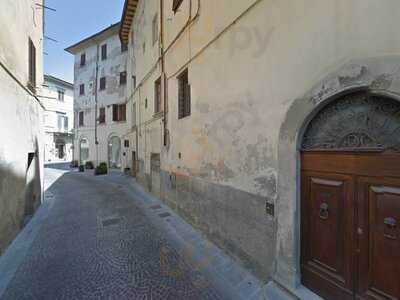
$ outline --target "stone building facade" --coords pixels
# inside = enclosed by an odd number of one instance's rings
[[[290,1],[245,0],[241,1],[163,0],[126,0],[120,31],[122,41],[134,46],[132,59],[133,71],[128,67],[128,76],[136,76],[136,86],[128,89],[129,105],[135,113],[129,153],[135,151],[137,177],[141,183],[268,284],[268,292],[303,299],[313,299],[318,295],[328,299],[379,298],[400,299],[396,272],[400,271],[398,233],[400,193],[399,155],[400,145],[399,95],[400,43],[396,31],[399,24],[400,4],[395,1],[376,2],[372,0]],[[388,274],[384,283],[380,274]]]
[[[125,136],[129,131],[129,112],[126,107],[127,97],[127,49],[122,46],[118,35],[119,29],[119,22],[66,49],[70,53],[75,56],[74,73],[74,109],[75,113],[74,136],[74,160],[78,160],[82,164],[90,160],[96,165],[102,162],[106,162],[110,168],[122,168],[126,161],[125,144]]]
[[[73,157],[73,135],[74,113],[73,107],[74,103],[74,93],[73,84],[49,75],[44,75],[44,84],[41,93],[41,98],[42,102],[45,107],[44,120],[45,158],[44,157],[45,162],[54,162],[61,161],[70,162]]]
[[[18,1],[4,0],[0,14],[0,81],[0,134],[2,141],[0,145],[0,256],[20,230],[28,216],[32,214],[41,202],[42,196],[43,161],[44,157],[42,123],[44,106],[38,96],[43,82],[43,11],[42,7],[43,1],[25,0]]]

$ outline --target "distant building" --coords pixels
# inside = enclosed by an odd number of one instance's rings
[[[0,147],[0,256],[20,230],[28,216],[32,215],[41,202],[42,196],[43,156],[44,158],[42,131],[42,124],[44,107],[39,97],[43,80],[43,0],[33,0],[15,1],[7,0],[1,2],[0,21],[0,133],[1,140]]]
[[[123,149],[125,136],[128,132],[128,126],[127,117],[129,113],[126,106],[127,98],[127,92],[126,88],[127,78],[126,68],[127,62],[127,49],[122,45],[118,35],[120,23],[113,25],[98,33],[66,49],[71,54],[75,55],[74,77],[74,112],[75,116],[74,131],[75,136],[74,143],[74,158],[83,164],[87,161],[91,161],[96,165],[101,162],[107,162],[110,168],[121,168],[125,158]]]
[[[64,161],[71,161],[73,157],[73,138],[74,110],[73,112],[74,99],[73,84],[49,75],[45,75],[44,78],[45,83],[44,83],[41,94],[41,99],[46,109],[44,114],[45,162]]]

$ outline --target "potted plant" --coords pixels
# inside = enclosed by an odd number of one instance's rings
[[[79,172],[84,172],[85,170],[85,169],[84,165],[80,165],[79,168]]]
[[[108,168],[106,163],[104,162],[101,163],[95,168],[94,175],[103,175],[108,173]]]
[[[92,161],[87,161],[85,164],[85,168],[90,170],[94,169],[94,165]]]

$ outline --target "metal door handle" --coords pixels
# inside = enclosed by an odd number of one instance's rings
[[[320,206],[320,208],[319,217],[324,220],[328,219],[329,215],[329,205],[326,203],[322,203]]]

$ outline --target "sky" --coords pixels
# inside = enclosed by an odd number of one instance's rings
[[[46,15],[45,36],[57,40],[57,43],[45,38],[45,49],[44,62],[45,74],[49,74],[67,81],[73,83],[73,68],[74,60],[73,55],[67,53],[64,49],[121,20],[124,0],[46,0],[46,6],[56,9],[56,12],[46,10]]]

